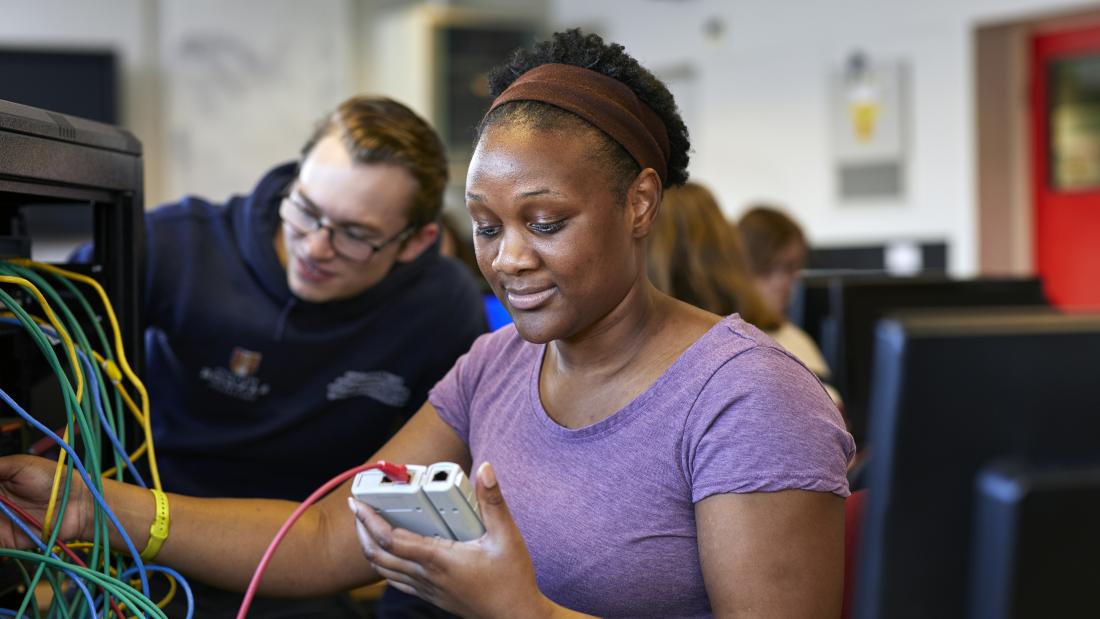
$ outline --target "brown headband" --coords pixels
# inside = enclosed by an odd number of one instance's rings
[[[652,168],[658,173],[663,183],[667,184],[667,171],[670,146],[666,127],[655,111],[639,99],[630,87],[616,79],[586,68],[563,64],[545,64],[529,70],[518,78],[495,99],[488,112],[507,102],[525,100],[543,102],[563,109],[580,117],[604,132],[624,148],[643,169]]]

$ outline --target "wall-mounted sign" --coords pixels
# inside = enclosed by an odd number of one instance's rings
[[[907,101],[905,66],[899,62],[874,62],[862,53],[854,53],[844,65],[830,76],[830,115],[840,198],[845,199],[874,198],[901,198],[904,193],[905,134]]]

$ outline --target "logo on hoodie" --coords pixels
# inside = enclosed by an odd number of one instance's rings
[[[266,394],[270,391],[270,386],[262,382],[255,376],[263,357],[262,353],[241,348],[236,346],[231,353],[228,369],[224,367],[213,368],[207,367],[200,368],[199,377],[212,389],[228,396],[251,402]]]
[[[402,407],[408,403],[410,396],[410,392],[402,377],[386,371],[363,372],[359,371],[347,371],[327,386],[327,399],[331,401],[359,396],[372,398],[384,404],[394,407]]]
[[[242,378],[253,375],[257,370],[262,359],[262,354],[255,351],[250,351],[239,347],[235,347],[232,352],[229,367],[232,372],[237,376]]]

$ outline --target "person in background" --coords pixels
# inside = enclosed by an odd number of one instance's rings
[[[429,400],[371,460],[404,463],[453,462],[472,472],[486,533],[469,543],[425,537],[393,526],[350,496],[351,479],[309,508],[283,541],[260,585],[262,591],[294,596],[349,587],[379,578],[462,616],[487,619],[613,617],[693,618],[755,616],[834,619],[841,609],[846,465],[855,449],[838,412],[811,373],[760,331],[736,316],[720,317],[656,291],[646,274],[646,242],[666,188],[686,182],[690,141],[670,91],[621,47],[571,29],[518,53],[489,74],[495,100],[482,121],[467,177],[466,203],[473,222],[479,267],[516,322],[480,338],[430,393]],[[159,562],[227,586],[243,587],[270,539],[297,506],[292,502],[170,496],[171,530],[161,549]],[[39,517],[49,501],[53,463],[22,455],[0,458],[0,492]],[[158,512],[147,490],[105,479],[102,491],[138,544]],[[92,530],[90,491],[74,482],[70,504],[58,526],[63,540]],[[30,544],[14,528],[0,526],[0,545]]]
[[[468,224],[460,223],[454,215],[444,212],[441,229],[442,237],[440,249],[441,255],[451,257],[465,265],[475,277],[480,289],[486,318],[489,330],[493,331],[512,322],[511,318],[503,304],[493,292],[482,275],[478,266]]]
[[[430,389],[486,328],[477,285],[465,267],[438,254],[439,217],[448,173],[444,149],[435,131],[407,107],[388,98],[359,96],[346,100],[320,122],[301,150],[301,159],[271,168],[251,192],[218,204],[193,196],[154,209],[146,215],[146,384],[149,389],[157,459],[165,490],[203,497],[259,497],[300,501],[328,479],[378,450],[424,402]],[[352,617],[353,605],[336,597],[309,601],[257,600],[254,617]],[[197,617],[233,617],[242,596],[196,583]],[[379,609],[427,605],[388,590]],[[168,612],[182,616],[182,596]]]
[[[810,340],[811,351],[800,338],[791,336],[790,330],[795,329],[765,296],[750,273],[747,258],[737,226],[726,220],[713,193],[701,184],[689,182],[683,186],[667,189],[663,200],[661,216],[657,219],[649,242],[648,267],[651,279],[657,288],[681,300],[720,315],[739,313],[742,318],[763,330],[817,374],[832,399],[839,404],[839,394],[827,381],[829,373],[823,358]]]
[[[746,321],[767,332],[780,328],[781,316],[766,302],[749,275],[737,230],[728,224],[713,194],[703,185],[688,181],[683,186],[667,188],[664,193],[661,212],[657,218],[648,242],[647,262],[650,279],[659,290],[690,304],[721,316],[737,313]]]
[[[782,322],[778,327],[769,331],[769,335],[802,361],[827,384],[831,376],[831,371],[818,346],[806,332],[786,319],[795,285],[805,264],[808,253],[808,244],[802,230],[792,218],[779,209],[764,205],[750,207],[742,216],[736,226],[740,233],[753,280],[771,309],[778,314]],[[840,403],[839,393],[829,385],[830,394],[836,403]]]
[[[453,258],[468,268],[483,291],[489,289],[477,267],[469,226],[459,221],[459,217],[466,218],[465,214],[458,215],[454,213],[444,211],[440,218],[440,230],[441,236],[439,252],[442,256]]]

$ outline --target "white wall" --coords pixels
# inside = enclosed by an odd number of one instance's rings
[[[1061,0],[987,0],[906,2],[902,0],[696,0],[680,2],[593,0],[552,0],[551,19],[558,27],[594,27],[660,73],[663,66],[691,66],[695,77],[686,89],[688,130],[693,130],[692,176],[715,190],[728,213],[736,215],[752,200],[766,199],[783,203],[802,221],[813,243],[821,246],[896,240],[947,240],[951,272],[962,276],[975,273],[978,263],[972,36],[977,24],[1037,17],[1059,10],[1096,6],[1096,2]],[[905,61],[909,64],[911,101],[905,196],[902,200],[845,204],[837,196],[828,119],[827,78],[855,50],[863,50],[873,58]],[[725,25],[722,37],[704,36],[704,23],[716,19]]]
[[[166,78],[165,99],[166,159],[171,162],[165,181],[167,196],[195,193],[219,200],[229,194],[249,191],[261,174],[275,163],[294,159],[317,119],[353,93],[351,10],[348,0],[231,0],[161,0],[161,68]]]

